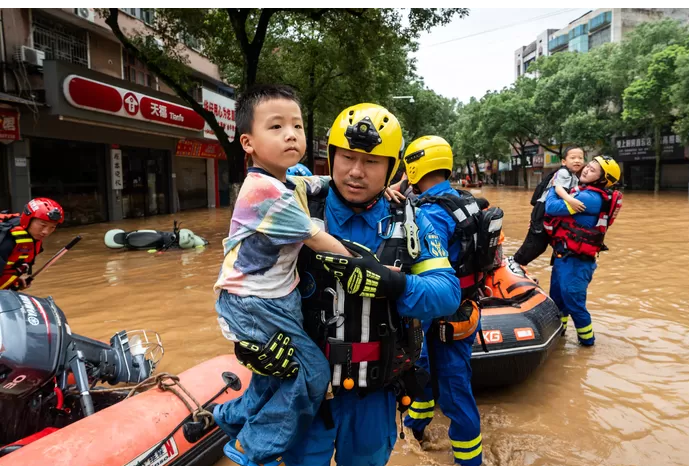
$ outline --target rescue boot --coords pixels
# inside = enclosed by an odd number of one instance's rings
[[[412,429],[412,432],[415,439],[420,443],[423,441],[424,437],[424,430],[419,431],[415,430]]]

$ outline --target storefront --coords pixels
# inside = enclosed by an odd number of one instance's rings
[[[211,91],[203,87],[202,92],[203,108],[213,113],[220,126],[224,129],[230,142],[233,142],[235,138],[236,124],[235,117],[236,101],[231,99],[229,95]],[[216,142],[216,147],[218,154],[217,158],[214,152],[206,155],[215,160],[214,166],[216,174],[214,181],[217,187],[216,206],[229,206],[231,201],[230,172],[230,165],[224,153],[221,148],[217,143],[217,138],[214,132],[206,122],[204,129],[204,138],[206,143]]]
[[[655,179],[655,154],[652,137],[625,137],[615,139],[615,144],[617,148],[617,154],[615,158],[622,167],[623,178],[622,182],[626,189],[641,190],[653,190]],[[689,147],[683,145],[682,137],[674,134],[667,134],[662,136],[661,145],[662,152],[661,157],[660,188],[670,190],[686,189],[689,184]]]
[[[19,118],[19,111],[14,107],[8,104],[2,103],[2,97],[5,95],[0,95],[0,211],[8,210],[12,209],[10,188],[9,157],[8,147],[16,141],[20,139]]]
[[[106,191],[106,163],[107,145],[95,143],[36,137],[30,139],[30,152],[31,156],[30,171],[31,189],[32,197],[47,197],[59,202],[65,212],[65,221],[66,225],[105,222],[108,218]]]
[[[172,213],[182,208],[208,207],[216,204],[208,200],[214,197],[215,184],[208,185],[207,179],[215,177],[214,164],[202,159],[185,160],[176,156],[178,141],[188,138],[201,138],[204,120],[175,97],[63,62],[44,61],[44,71],[47,106],[39,109],[38,114],[23,111],[21,115],[21,141],[14,143],[12,158],[21,160],[25,166],[16,168],[17,184],[26,186],[21,197],[48,196],[63,204],[67,224],[83,224]]]
[[[170,173],[168,152],[163,150],[149,149],[130,147],[122,147],[122,202],[123,218],[133,218],[169,213],[169,200],[168,196]]]
[[[220,162],[227,162],[227,157],[218,143],[205,140],[180,140],[177,145],[174,160],[174,168],[177,187],[179,210],[186,210],[207,207],[214,207],[219,204],[220,192],[216,187],[219,183],[219,175],[221,171]],[[229,191],[228,193],[228,205],[229,203]]]

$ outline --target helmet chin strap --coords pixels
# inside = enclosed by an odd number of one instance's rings
[[[346,199],[339,190],[334,182],[331,178],[330,184],[330,188],[334,191],[337,196],[347,207],[352,208],[358,208],[366,210],[371,208],[378,202],[385,192],[385,188],[376,195],[371,199],[367,201],[363,202],[352,202]]]

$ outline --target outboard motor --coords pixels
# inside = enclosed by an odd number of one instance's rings
[[[163,348],[158,333],[145,331],[119,332],[111,338],[110,345],[72,333],[64,315],[51,298],[39,298],[13,291],[0,291],[0,420],[0,446],[36,432],[46,427],[60,427],[95,412],[91,391],[98,381],[112,384],[141,382],[150,376],[163,355]],[[69,373],[74,374],[74,380],[70,380]]]

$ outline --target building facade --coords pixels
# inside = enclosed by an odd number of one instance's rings
[[[50,197],[64,205],[67,224],[84,224],[171,213],[181,210],[212,207],[229,203],[229,181],[226,158],[215,138],[203,120],[142,63],[123,49],[104,21],[91,9],[3,9],[1,13],[0,43],[2,66],[0,85],[0,116],[3,130],[0,137],[0,209],[20,210],[29,198],[40,196]],[[197,86],[196,100],[212,111],[230,136],[234,137],[234,90],[223,82],[218,69],[192,43],[184,48]],[[153,9],[121,9],[119,23],[124,31],[152,30]]]
[[[673,18],[683,22],[689,22],[689,8],[603,8],[591,11],[571,22],[563,29],[550,29],[539,34],[536,40],[527,46],[523,46],[515,51],[515,78],[524,75],[534,77],[528,71],[529,63],[541,56],[547,56],[566,51],[584,53],[606,43],[622,41],[626,35],[641,23],[667,18]],[[623,175],[622,184],[629,189],[652,190],[655,171],[655,157],[650,139],[643,135],[632,136],[616,138],[614,142],[617,148],[616,159],[620,164]],[[662,140],[663,156],[661,163],[661,189],[686,189],[689,184],[689,148],[680,136],[667,131]],[[530,185],[532,178],[535,183],[544,172],[539,166],[528,167]],[[547,151],[541,151],[540,155],[545,156],[544,168],[546,174],[549,170],[547,160],[557,156]],[[508,177],[516,183],[523,184],[520,178]],[[513,169],[519,166],[512,162]]]

